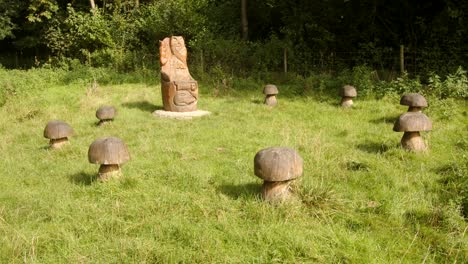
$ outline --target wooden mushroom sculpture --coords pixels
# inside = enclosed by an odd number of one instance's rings
[[[88,159],[90,163],[100,164],[99,173],[99,180],[105,181],[111,178],[116,178],[120,176],[121,172],[120,165],[130,160],[128,148],[124,142],[120,139],[115,137],[108,137],[95,140],[90,146],[88,152]]]
[[[99,126],[109,122],[113,120],[117,113],[116,109],[112,106],[101,106],[96,112],[96,117],[100,120],[98,123]]]
[[[255,155],[254,162],[254,169],[255,175],[264,180],[262,188],[262,196],[264,200],[273,202],[286,200],[290,194],[290,185],[293,180],[301,176],[303,171],[303,160],[295,150],[285,147],[270,147],[260,151]]]
[[[278,89],[275,85],[271,84],[268,84],[264,87],[263,92],[266,97],[265,96],[264,104],[270,106],[275,106],[277,105],[277,101],[276,96],[279,92],[278,93]]]
[[[428,104],[425,98],[421,95],[417,93],[410,93],[402,96],[400,101],[400,105],[405,105],[409,107],[407,112],[421,112],[422,108],[424,108],[428,106]]]
[[[405,149],[416,152],[426,151],[427,147],[425,143],[420,134],[420,131],[430,131],[432,128],[432,123],[426,115],[420,112],[406,112],[400,116],[394,125],[393,130],[396,132],[405,132],[401,140],[401,146]]]
[[[341,104],[342,107],[350,107],[353,105],[353,101],[352,99],[357,96],[357,92],[354,86],[349,85],[345,85],[340,89],[339,94],[342,97]]]
[[[49,144],[50,148],[55,149],[61,148],[64,145],[69,143],[68,138],[69,137],[73,135],[74,133],[73,129],[66,123],[62,121],[57,120],[53,120],[48,122],[44,130],[44,137],[50,139]]]

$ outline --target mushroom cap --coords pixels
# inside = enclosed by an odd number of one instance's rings
[[[340,89],[339,94],[342,97],[355,97],[357,96],[357,92],[354,86],[349,85],[345,85]]]
[[[428,117],[424,114],[420,112],[409,112],[402,114],[399,118],[395,123],[393,129],[396,132],[409,132],[426,131],[430,131],[432,128],[432,123]]]
[[[106,165],[115,164],[122,164],[130,160],[128,148],[124,142],[120,139],[115,137],[108,137],[95,140],[90,146],[88,152],[88,159],[90,163],[102,164]]]
[[[266,95],[275,95],[279,93],[278,90],[278,89],[275,85],[271,84],[268,84],[264,87],[263,92]]]
[[[113,106],[101,106],[96,112],[96,116],[99,120],[103,120],[112,119],[115,117],[117,111],[116,110]]]
[[[53,120],[48,122],[44,130],[44,137],[50,139],[54,139],[65,138],[70,136],[74,134],[74,132],[70,125],[62,121],[58,120]]]
[[[427,107],[428,105],[426,99],[421,95],[417,93],[410,93],[402,96],[400,101],[400,105],[404,105],[412,107]]]
[[[254,169],[255,175],[264,180],[273,182],[278,181],[285,181],[294,179],[300,177],[303,171],[303,160],[295,150],[285,147],[270,147],[257,152],[254,159]]]

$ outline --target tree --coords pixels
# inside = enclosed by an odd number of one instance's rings
[[[241,0],[241,17],[242,35],[242,39],[244,40],[248,40],[248,26],[247,7],[247,0]]]
[[[10,0],[0,0],[0,41],[8,37],[14,37],[14,30],[19,26],[14,22],[19,15],[21,8],[25,4],[21,3],[17,3],[20,1]]]
[[[91,9],[94,10],[96,8],[95,1],[93,0],[89,0],[90,2]]]

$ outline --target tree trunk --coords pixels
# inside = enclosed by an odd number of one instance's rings
[[[402,75],[405,71],[404,60],[404,45],[400,45],[400,71]]]
[[[288,69],[287,68],[287,48],[284,48],[283,59],[284,73],[287,73]]]
[[[95,5],[95,1],[93,0],[88,0],[90,1],[91,9],[94,10],[95,10],[96,6]]]
[[[247,0],[241,0],[241,17],[242,35],[242,39],[244,40],[248,40],[248,28],[247,9]]]

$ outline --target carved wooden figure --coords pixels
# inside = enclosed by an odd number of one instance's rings
[[[197,111],[198,91],[198,85],[197,81],[193,79],[189,72],[186,59],[187,59],[187,51],[184,43],[184,39],[180,36],[172,36],[160,41],[160,52],[161,74],[161,87],[164,111],[181,112]]]

